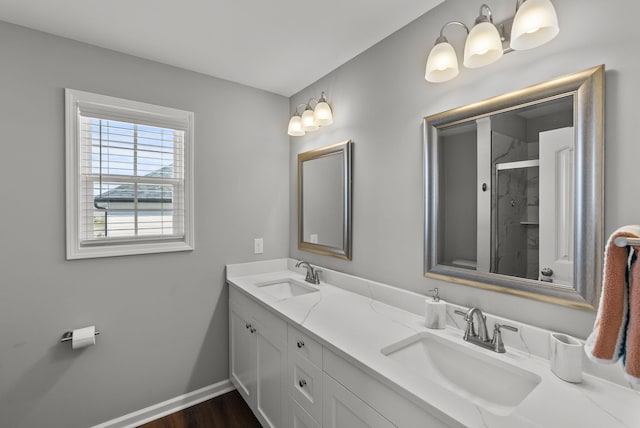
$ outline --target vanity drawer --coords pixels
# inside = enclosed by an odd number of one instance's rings
[[[288,392],[303,409],[317,421],[321,423],[322,419],[323,381],[323,374],[320,368],[305,358],[298,354],[290,351],[288,354],[288,373],[287,377],[288,387]]]
[[[286,425],[290,428],[321,428],[317,421],[316,421],[296,402],[294,398],[290,396],[289,398],[288,425]]]
[[[303,357],[307,359],[318,367],[322,369],[322,345],[316,341],[312,339],[306,334],[288,324],[288,341],[289,354],[295,354]]]

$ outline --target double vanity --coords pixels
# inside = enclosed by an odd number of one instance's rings
[[[640,394],[615,376],[616,365],[608,368],[612,375],[584,360],[583,382],[576,384],[565,382],[552,373],[548,359],[550,332],[486,314],[486,325],[491,333],[495,324],[514,326],[518,331],[502,331],[506,352],[501,353],[462,339],[469,325],[465,319],[469,309],[447,303],[447,327],[441,331],[424,327],[424,296],[364,279],[324,269],[318,285],[309,274],[310,266],[296,266],[296,260],[281,259],[227,266],[230,310],[230,378],[265,428],[365,427],[640,427]]]

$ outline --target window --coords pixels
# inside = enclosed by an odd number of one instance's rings
[[[185,111],[74,90],[66,89],[67,227],[67,259],[74,259],[187,250],[193,250],[193,176],[192,172],[193,144],[193,113]]]

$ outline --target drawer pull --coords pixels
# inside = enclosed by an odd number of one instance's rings
[[[297,346],[299,349],[305,346],[305,345],[304,341],[300,340],[298,341],[297,342]]]
[[[302,379],[298,382],[298,383],[301,388],[305,387],[307,383],[306,380]]]

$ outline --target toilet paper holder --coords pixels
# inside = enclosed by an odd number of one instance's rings
[[[63,342],[72,341],[73,337],[73,332],[71,331],[66,331],[62,336],[60,340],[60,342]],[[96,330],[95,333],[96,336],[100,334],[100,332]]]

